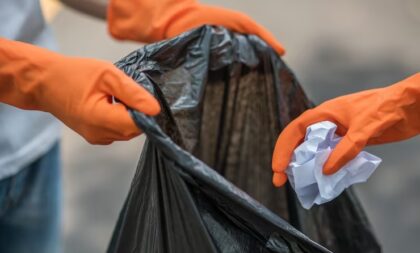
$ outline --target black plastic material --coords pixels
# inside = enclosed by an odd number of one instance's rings
[[[330,203],[307,210],[303,209],[289,186],[277,189],[271,185],[271,155],[278,134],[287,123],[308,108],[310,104],[291,71],[272,49],[257,37],[232,33],[222,28],[205,26],[180,35],[173,39],[145,46],[119,61],[116,65],[157,97],[162,107],[162,113],[154,119],[137,112],[131,112],[135,121],[148,137],[128,196],[115,229],[108,253],[167,252],[183,253],[210,252],[329,252],[326,248],[335,252],[380,252],[380,248],[372,232],[363,210],[352,191],[347,191]]]

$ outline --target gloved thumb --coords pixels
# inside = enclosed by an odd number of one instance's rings
[[[272,180],[273,185],[276,187],[280,187],[282,186],[286,183],[287,179],[287,175],[283,172],[274,172]]]
[[[103,78],[104,86],[107,92],[111,95],[115,97],[123,103],[129,107],[140,112],[153,116],[159,114],[160,110],[160,106],[157,100],[147,90],[136,83],[129,77],[119,70],[117,68],[114,73],[109,72],[109,73],[104,74]]]
[[[360,133],[356,132],[351,132],[350,129],[347,133],[340,141],[331,153],[325,164],[324,163],[323,173],[329,175],[333,174],[336,172],[350,161],[354,159],[363,149],[367,143],[367,139],[363,137],[364,135]]]

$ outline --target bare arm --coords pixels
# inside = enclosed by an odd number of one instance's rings
[[[86,14],[102,19],[106,19],[107,12],[107,8],[109,0],[60,0],[61,2],[67,6]]]

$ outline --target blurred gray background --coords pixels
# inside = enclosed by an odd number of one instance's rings
[[[420,1],[416,0],[356,0],[352,1],[306,0],[289,1],[277,0],[254,1],[246,0],[213,0],[204,2],[243,11],[273,32],[286,48],[286,61],[295,72],[310,98],[317,103],[345,94],[369,88],[385,86],[400,80],[420,70]],[[63,129],[64,184],[63,229],[65,252],[91,253],[105,252],[114,225],[130,184],[143,142],[142,138],[123,143],[116,143],[105,147],[91,146],[68,128]],[[420,137],[408,141],[369,148],[369,151],[383,158],[384,162],[367,183],[356,187],[362,201],[385,252],[418,252],[420,233]],[[51,23],[63,53],[115,61],[142,45],[114,41],[107,35],[105,23],[62,7]]]

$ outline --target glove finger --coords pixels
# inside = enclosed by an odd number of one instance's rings
[[[281,133],[278,139],[274,148],[272,163],[272,167],[274,172],[281,172],[286,170],[289,164],[293,154],[293,152],[296,148],[302,141],[306,134],[306,128],[312,124],[326,120],[333,120],[333,116],[328,114],[321,110],[317,108],[307,110],[301,115],[290,123],[286,127]]]
[[[365,146],[367,142],[368,137],[363,134],[359,132],[355,132],[350,129],[346,135],[344,136],[331,153],[325,164],[324,163],[323,173],[329,175],[333,174],[353,159],[362,151]]]
[[[279,55],[283,55],[285,54],[285,50],[282,44],[279,42],[278,41],[273,34],[259,24],[255,23],[256,28],[257,26],[257,31],[255,34],[258,36],[274,49]]]
[[[303,123],[301,118],[296,119],[298,120],[293,121],[283,130],[278,138],[274,149],[272,161],[272,167],[273,171],[278,173],[286,170],[292,156],[294,150],[299,144],[305,136],[306,128],[306,124]]]
[[[290,123],[282,132],[279,137],[276,143],[275,148],[273,153],[272,166],[274,172],[281,172],[286,170],[287,168],[293,153],[297,146],[301,143],[304,138],[306,134],[307,127],[318,122],[328,120],[336,123],[339,127],[340,131],[345,132],[343,124],[338,123],[337,117],[335,115],[321,109],[321,107],[316,107],[316,108],[307,110],[301,115]]]
[[[262,26],[260,25],[251,18],[243,13],[229,10],[224,10],[228,16],[235,17],[232,21],[228,27],[238,32],[246,34],[253,34],[258,36],[274,49],[279,55],[283,55],[285,52],[285,50],[281,43],[277,41],[274,35]]]
[[[272,181],[274,186],[276,187],[280,187],[284,185],[286,183],[287,179],[287,175],[285,173],[281,172],[277,173],[276,171],[273,175],[273,177]]]
[[[97,112],[95,119],[97,120],[96,125],[100,125],[100,127],[97,127],[98,131],[98,139],[104,139],[108,140],[110,139],[115,141],[124,140],[128,140],[137,136],[141,134],[141,130],[136,126],[127,109],[123,104],[117,103],[114,104],[110,103],[105,99],[99,103],[96,110]]]
[[[280,55],[284,54],[284,49],[283,47],[268,30],[259,25],[252,19],[248,16],[240,12],[203,4],[189,6],[189,9],[182,12],[182,16],[173,21],[166,32],[166,36],[164,37],[170,38],[188,30],[204,25],[218,25],[223,26],[237,32],[247,34],[253,34],[258,36],[275,49]]]
[[[147,90],[136,83],[122,72],[117,69],[114,73],[110,73],[105,74],[103,79],[104,83],[105,90],[111,95],[115,97],[123,103],[128,106],[136,110],[152,116],[157,115],[160,111],[160,106],[157,100]]]
[[[115,141],[111,140],[100,140],[96,141],[88,141],[90,144],[95,145],[109,145],[113,143]]]

